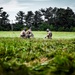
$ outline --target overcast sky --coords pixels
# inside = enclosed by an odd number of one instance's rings
[[[5,8],[3,10],[7,12],[10,16],[9,15],[9,19],[14,20],[17,12],[20,11],[24,11],[26,13],[28,11],[33,10],[31,11],[39,10],[41,8],[56,7],[61,8],[59,7],[64,8],[65,8],[69,7],[73,9],[74,13],[75,11],[75,0],[0,0],[0,7],[1,7]]]

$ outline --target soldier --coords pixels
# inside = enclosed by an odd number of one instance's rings
[[[52,39],[52,33],[49,29],[45,30],[47,31],[47,36],[44,38]]]
[[[33,32],[32,34],[31,28],[27,30],[26,33],[27,38],[29,38],[34,37]]]
[[[19,37],[26,38],[26,29],[25,29],[21,31],[20,35],[21,36]]]

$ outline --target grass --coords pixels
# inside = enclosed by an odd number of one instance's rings
[[[75,38],[75,32],[51,32],[53,33],[53,37],[51,38],[56,39],[71,39]],[[20,37],[20,31],[0,31],[0,37]],[[43,38],[48,34],[44,31],[33,31],[34,37],[37,38]]]
[[[10,38],[0,38],[0,75],[75,75],[75,39],[67,39],[69,40],[63,39],[55,39],[51,40],[37,39],[28,39],[24,40],[26,39],[16,38],[14,36],[14,39]],[[40,33],[41,35],[41,32]]]
[[[36,38],[32,39],[25,39],[27,40],[18,37],[20,37],[20,31],[0,31],[0,75],[66,75],[70,74],[71,75],[75,75],[75,32],[52,32],[53,34],[53,40],[45,40],[44,37],[48,34],[44,31],[33,31],[34,37]],[[38,38],[44,38],[42,39],[36,39]],[[8,37],[13,37],[13,39],[11,38]]]

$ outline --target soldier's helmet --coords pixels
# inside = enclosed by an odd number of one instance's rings
[[[47,29],[45,30],[48,32],[51,30]]]

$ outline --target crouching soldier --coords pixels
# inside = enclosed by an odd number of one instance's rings
[[[34,36],[31,30],[31,28],[27,30],[26,33],[26,37],[29,38],[33,38]]]
[[[44,38],[52,39],[52,33],[49,29],[45,30],[47,31],[47,36]]]
[[[25,29],[21,31],[20,35],[21,36],[19,37],[26,38],[26,29]]]

